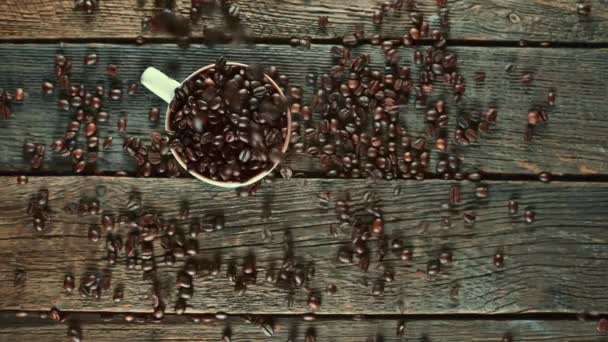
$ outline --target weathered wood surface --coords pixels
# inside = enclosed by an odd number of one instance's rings
[[[432,319],[424,320],[416,319],[406,320],[404,337],[395,336],[400,319],[383,319],[369,318],[358,322],[347,318],[320,318],[313,322],[305,322],[300,319],[279,317],[274,320],[273,329],[275,334],[272,340],[286,341],[290,338],[294,341],[303,341],[308,331],[314,331],[317,341],[367,341],[374,338],[381,341],[501,341],[505,335],[511,336],[514,341],[537,341],[600,342],[608,340],[608,335],[596,332],[596,321],[520,319],[516,320],[460,320]],[[142,319],[129,323],[125,322],[122,315],[117,315],[111,319],[104,319],[95,314],[78,314],[73,317],[74,323],[69,324],[82,330],[83,341],[115,341],[119,340],[140,341],[221,341],[225,330],[230,328],[232,341],[267,341],[271,339],[264,334],[259,326],[245,323],[240,317],[231,317],[227,320],[208,323],[191,323],[192,318],[168,317],[161,324]],[[68,324],[57,324],[49,320],[36,317],[16,318],[3,313],[0,322],[0,340],[7,342],[28,341],[57,341],[64,340],[68,329]]]
[[[603,0],[586,1],[592,5],[591,15],[587,17],[578,15],[576,11],[577,0],[513,0],[506,3],[500,0],[462,0],[448,2],[451,38],[470,41],[489,40],[499,40],[516,41],[521,40],[583,42],[608,42],[607,26],[608,6]],[[409,12],[407,6],[397,13],[387,15],[381,27],[375,27],[372,22],[372,13],[380,8],[380,2],[371,0],[356,0],[347,2],[319,0],[306,1],[302,0],[286,1],[263,0],[259,1],[238,1],[241,11],[241,25],[248,38],[289,38],[293,36],[309,35],[317,39],[331,39],[352,33],[355,24],[364,23],[367,37],[375,33],[393,37],[401,37],[410,25]],[[134,38],[140,35],[151,36],[142,31],[140,24],[142,17],[154,15],[154,1],[131,0],[117,1],[100,1],[100,9],[92,16],[73,10],[73,0],[5,0],[0,5],[0,37],[7,39],[125,38]],[[196,37],[204,37],[204,27],[230,32],[220,12],[205,10],[201,21],[193,26],[192,35]],[[433,28],[439,27],[439,18],[435,0],[417,0],[415,8],[423,13]],[[190,0],[177,0],[177,7],[182,14],[188,15]],[[317,23],[320,15],[329,16],[330,24],[326,30],[320,30]]]
[[[606,98],[608,94],[608,81],[602,76],[608,73],[607,50],[566,49],[474,48],[453,48],[458,53],[462,72],[468,81],[466,94],[462,104],[447,103],[450,114],[450,151],[462,157],[467,170],[479,169],[487,173],[534,174],[544,171],[560,174],[595,174],[608,172],[608,128]],[[29,162],[23,158],[22,143],[29,141],[49,144],[61,136],[73,114],[59,111],[56,104],[60,95],[41,95],[41,82],[53,79],[53,55],[61,51],[74,60],[73,82],[85,82],[90,87],[109,83],[104,67],[110,62],[120,65],[120,78],[126,85],[137,81],[145,67],[152,65],[164,70],[177,79],[182,79],[198,67],[210,63],[223,54],[231,60],[247,63],[272,63],[290,77],[292,85],[305,85],[305,75],[310,72],[319,76],[330,68],[331,62],[328,45],[314,45],[311,50],[299,50],[286,46],[261,45],[251,46],[220,45],[216,46],[193,46],[186,50],[170,45],[136,47],[125,45],[66,45],[62,48],[50,45],[0,45],[0,58],[6,62],[0,69],[0,86],[9,89],[23,85],[29,95],[24,104],[14,106],[15,117],[0,121],[0,172],[29,172]],[[162,128],[148,121],[147,112],[152,105],[166,107],[147,90],[141,89],[136,95],[123,97],[118,103],[105,100],[112,115],[109,122],[100,124],[99,134],[102,139],[111,134],[116,139],[111,149],[101,152],[97,166],[101,171],[134,170],[134,161],[121,149],[122,141],[115,124],[121,115],[128,119],[127,134],[142,137],[148,141],[151,131]],[[499,113],[498,123],[476,143],[467,147],[458,147],[452,140],[457,115],[486,110],[493,105],[497,106]],[[557,106],[551,109],[550,121],[538,129],[531,144],[524,142],[523,137],[528,111],[546,100],[546,95],[550,87],[556,87],[558,92]],[[423,108],[416,109],[412,102],[403,109],[400,119],[412,133],[423,134]],[[43,172],[71,173],[70,161],[48,152]],[[289,162],[296,171],[319,173],[318,160],[302,155],[292,155]],[[381,65],[383,58],[379,47],[367,46],[356,51],[370,53],[375,65]],[[84,55],[93,52],[99,53],[100,61],[97,66],[84,67],[81,62]],[[526,72],[533,72],[536,78],[532,85],[524,87],[519,78]],[[412,65],[413,49],[401,49],[404,65]],[[477,71],[485,71],[488,77],[483,84],[477,84],[471,79]],[[440,85],[431,99],[443,97],[451,99],[449,91]],[[306,104],[315,90],[312,86],[305,86]],[[514,68],[510,73],[505,71],[506,64],[513,64]]]
[[[218,277],[196,277],[194,295],[187,312],[195,313],[225,311],[231,313],[304,313],[310,310],[306,304],[308,290],[295,290],[293,306],[287,308],[285,301],[287,292],[265,281],[266,271],[279,269],[283,255],[284,233],[289,232],[295,256],[303,265],[315,264],[316,274],[309,287],[322,296],[321,314],[435,314],[439,313],[606,312],[608,299],[605,295],[606,268],[608,264],[608,241],[605,234],[608,205],[608,186],[603,183],[490,182],[490,199],[475,199],[473,183],[462,183],[463,203],[449,210],[440,208],[448,199],[449,182],[440,181],[410,182],[384,182],[324,180],[317,179],[278,181],[264,187],[254,197],[240,198],[232,191],[223,191],[192,180],[114,178],[108,177],[31,177],[28,185],[17,185],[14,177],[2,177],[0,181],[3,196],[0,202],[0,297],[0,310],[48,310],[53,304],[64,310],[84,311],[151,312],[151,282],[143,279],[141,271],[125,269],[124,251],[119,254],[119,263],[111,268],[113,285],[125,285],[125,300],[119,304],[111,301],[111,291],[104,293],[100,300],[84,299],[77,294],[62,293],[63,274],[70,271],[79,279],[85,272],[106,270],[104,241],[95,243],[87,239],[88,226],[101,222],[99,216],[74,216],[62,212],[64,205],[86,196],[93,196],[98,185],[105,185],[107,192],[100,200],[103,211],[116,215],[125,210],[129,191],[142,192],[144,207],[162,213],[167,220],[176,219],[181,201],[189,201],[193,218],[222,211],[226,218],[226,229],[199,235],[200,257],[212,260],[216,255],[222,258],[222,270]],[[360,207],[364,193],[369,191],[373,194],[386,220],[386,234],[390,237],[400,237],[412,248],[414,257],[409,265],[390,252],[381,265],[378,261],[376,242],[371,242],[372,262],[367,274],[353,265],[340,264],[336,259],[339,248],[347,246],[351,236],[348,229],[334,238],[330,234],[330,226],[338,223],[332,204],[349,193],[355,207]],[[228,262],[240,264],[248,253],[254,253],[259,268],[257,285],[250,285],[243,296],[235,295],[233,285],[224,276]],[[41,188],[50,188],[50,203],[54,225],[40,234],[34,231],[25,208],[29,198]],[[173,312],[176,271],[182,266],[167,266],[162,263],[163,251],[156,240],[155,257],[168,312]],[[454,263],[444,267],[440,275],[430,278],[425,275],[426,265],[444,250],[451,250]],[[396,271],[396,281],[386,284],[384,295],[371,296],[372,286],[383,274],[385,266]],[[463,210],[472,210],[478,216],[474,227],[465,227],[462,218]],[[27,272],[25,286],[14,288],[13,282],[17,268]],[[528,207],[535,209],[537,221],[531,225],[523,222],[523,210]],[[520,204],[519,215],[508,215],[506,202],[514,197]],[[321,209],[318,196],[323,192],[331,192],[330,210]],[[498,251],[506,255],[504,268],[494,267],[493,258]],[[452,228],[441,228],[440,221],[443,216],[451,216]],[[332,282],[339,288],[335,295],[325,294],[324,290]],[[262,211],[269,207],[273,213],[267,223],[262,220]],[[121,226],[114,232],[125,238],[129,227]],[[272,240],[263,240],[264,228],[272,232]],[[187,230],[191,220],[178,221],[178,225]],[[395,185],[401,186],[400,195],[395,195]]]

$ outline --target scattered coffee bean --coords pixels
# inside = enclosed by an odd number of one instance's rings
[[[549,183],[551,180],[551,176],[550,174],[546,172],[543,172],[538,175],[539,180],[544,183]]]
[[[89,54],[84,57],[84,64],[89,66],[97,64],[98,60],[98,58],[97,54],[93,53],[91,54]]]
[[[493,261],[494,265],[498,268],[502,268],[504,265],[504,256],[502,253],[498,252],[494,255]]]
[[[160,108],[156,107],[151,107],[148,114],[149,121],[156,122],[158,122],[160,119]]]
[[[63,285],[63,289],[65,292],[72,293],[75,288],[75,281],[74,277],[70,274],[66,274],[64,277]]]
[[[456,205],[459,204],[461,199],[460,194],[460,186],[458,185],[452,185],[450,188],[449,196],[449,200],[452,205]]]
[[[119,69],[117,65],[113,64],[108,64],[106,68],[106,74],[111,77],[115,77],[118,75]]]
[[[534,222],[535,220],[535,213],[534,211],[530,209],[526,209],[524,212],[524,219],[526,223],[530,224]]]
[[[486,198],[489,196],[489,190],[487,186],[478,186],[476,189],[476,196],[481,199]]]

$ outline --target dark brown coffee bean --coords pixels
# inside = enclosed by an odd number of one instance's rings
[[[396,334],[397,337],[402,337],[405,335],[406,329],[405,324],[403,321],[401,323],[400,321],[397,327]]]
[[[452,185],[450,188],[449,196],[449,200],[451,204],[455,205],[460,203],[461,196],[460,195],[460,189],[459,185]]]
[[[372,224],[372,233],[376,235],[382,235],[384,231],[384,220],[380,218],[375,218]]]
[[[474,224],[476,220],[476,216],[475,214],[471,212],[468,212],[463,214],[463,220],[466,225],[470,225],[469,226]]]
[[[88,66],[97,64],[98,60],[98,56],[94,53],[90,54],[89,54],[84,57],[84,64]]]
[[[598,322],[596,328],[597,332],[602,333],[608,333],[608,319],[604,318],[601,318]]]
[[[551,180],[551,176],[550,174],[546,172],[543,172],[538,175],[540,181],[544,183],[549,183]]]
[[[97,126],[95,123],[91,122],[92,123],[87,124],[85,131],[88,138],[89,137],[95,135],[97,131]]]
[[[444,251],[440,253],[439,260],[440,264],[444,265],[451,264],[453,260],[453,257],[451,252],[447,251]]]
[[[113,140],[112,136],[109,136],[105,138],[102,145],[104,149],[108,149],[111,145]]]
[[[489,195],[489,190],[487,186],[478,186],[476,189],[476,197],[479,198],[487,198]]]
[[[497,252],[494,256],[493,261],[494,265],[498,268],[502,268],[504,265],[504,256],[501,252]]]
[[[70,109],[70,103],[69,101],[65,99],[61,99],[60,101],[59,99],[57,106],[59,110],[65,111],[69,111]]]
[[[118,122],[117,123],[117,127],[120,132],[125,132],[127,128],[127,119],[125,118],[119,118]]]
[[[52,320],[59,322],[64,322],[66,319],[66,315],[60,311],[57,307],[52,307],[50,311],[49,316]]]
[[[160,119],[160,109],[157,107],[154,107],[150,108],[148,116],[149,120],[150,121],[154,122],[158,122]]]
[[[65,292],[72,293],[75,287],[75,281],[74,277],[70,274],[66,274],[64,277],[63,286],[63,291]]]
[[[53,84],[50,82],[44,82],[42,85],[42,90],[43,94],[44,94],[48,95],[53,93],[55,88]]]
[[[577,11],[577,14],[581,16],[589,16],[591,12],[591,4],[587,3],[578,3],[576,7]]]
[[[108,64],[106,68],[106,74],[111,77],[115,77],[118,75],[119,69],[117,65],[113,64]]]
[[[76,162],[73,167],[73,171],[76,173],[80,173],[84,172],[84,171],[86,167],[86,162],[83,160]]]
[[[508,203],[508,210],[511,215],[517,214],[518,210],[518,202],[514,200],[509,200]]]
[[[27,184],[28,182],[28,177],[24,175],[21,175],[17,177],[17,184],[22,185]]]
[[[526,209],[524,212],[524,219],[526,223],[530,224],[534,222],[536,218],[535,217],[535,213],[534,211],[530,209]]]
[[[98,242],[100,239],[101,233],[99,227],[95,225],[91,225],[89,228],[88,235],[89,240],[90,240],[93,242]]]

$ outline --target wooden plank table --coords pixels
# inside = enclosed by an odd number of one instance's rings
[[[382,3],[368,0],[237,1],[241,12],[237,31],[217,8],[205,10],[199,22],[192,27],[189,47],[177,46],[173,35],[142,30],[141,19],[159,12],[156,0],[101,0],[94,15],[74,10],[74,0],[6,0],[0,3],[0,89],[24,88],[25,102],[13,105],[14,115],[0,124],[0,341],[56,341],[77,330],[85,341],[263,341],[608,341],[608,139],[608,80],[608,2],[601,0],[510,0],[448,0],[446,8],[438,9],[436,0],[405,1],[402,9],[386,13],[382,25],[372,25],[372,16]],[[272,64],[304,90],[303,104],[309,104],[318,86],[307,83],[308,73],[319,77],[333,66],[330,50],[362,22],[366,33],[352,53],[370,55],[373,68],[383,67],[384,53],[370,42],[375,33],[386,39],[400,39],[411,24],[410,12],[420,11],[435,30],[445,14],[449,20],[448,49],[459,57],[458,69],[468,82],[464,98],[456,104],[447,86],[437,85],[428,101],[446,100],[448,110],[456,116],[497,107],[499,119],[488,134],[469,146],[449,145],[449,153],[461,158],[463,174],[481,172],[481,180],[444,180],[434,167],[443,154],[433,149],[425,180],[344,179],[326,174],[316,157],[290,151],[285,162],[294,171],[293,179],[268,178],[254,195],[212,187],[187,176],[139,178],[134,160],[121,147],[126,136],[150,141],[151,132],[163,130],[161,124],[148,121],[148,109],[166,105],[142,87],[127,96],[126,91],[150,65],[179,80],[221,56],[235,62]],[[81,175],[74,175],[70,160],[47,151],[42,169],[33,171],[22,147],[25,142],[47,144],[62,137],[74,113],[56,109],[62,92],[43,94],[41,83],[54,80],[54,55],[63,54],[73,62],[72,83],[119,88],[125,92],[121,100],[104,103],[111,118],[98,126],[100,140],[112,135],[115,144],[99,152],[98,160]],[[142,261],[130,268],[123,248],[113,266],[107,263],[107,242],[118,239],[125,243],[134,228],[128,217],[150,213],[173,225],[194,254],[167,263],[163,238],[154,239],[150,253],[156,279],[143,272]],[[375,237],[368,243],[370,262],[366,271],[343,257],[352,252],[351,227],[341,224],[338,211],[342,201],[367,225],[377,212],[385,219],[384,238]],[[557,89],[557,105],[551,108],[550,121],[536,131],[532,142],[523,141],[528,111],[545,105],[548,90]],[[98,300],[63,290],[65,275],[74,276],[76,286],[90,273],[108,281]],[[50,225],[40,232],[35,231],[27,203],[42,189],[49,190]],[[180,271],[196,264],[193,279],[193,292],[183,315],[175,311],[178,294],[175,284]],[[423,117],[427,106],[409,103],[399,118],[412,136],[425,136]],[[276,285],[276,276],[284,266],[287,254],[305,279],[304,285],[289,289]],[[254,257],[258,280],[240,291],[228,277],[233,267],[239,272]],[[397,47],[401,63],[419,72],[413,57],[432,43],[426,38],[417,47]],[[224,217],[224,229],[192,234],[192,227],[214,216]],[[96,199],[101,209],[94,213],[76,214],[64,208]],[[162,322],[152,319],[155,292],[167,309]],[[311,49],[290,47],[290,38],[311,36]],[[110,81],[106,75],[106,64],[119,65],[119,77]],[[135,193],[141,200],[141,208],[131,213],[126,206]],[[456,186],[461,192],[460,204],[449,204],[449,191]],[[100,57],[97,65],[83,66],[83,57],[94,52]],[[112,231],[101,230],[103,214],[116,220]],[[188,17],[189,0],[176,0],[178,12]],[[129,120],[126,133],[116,129],[119,117]],[[329,25],[323,30],[317,25],[318,16],[329,16]],[[307,305],[311,294],[321,299],[319,308]],[[532,85],[522,85],[522,75],[534,74]],[[479,186],[490,190],[487,199],[476,196]],[[576,11],[583,3],[591,6],[588,16]],[[519,203],[518,213],[509,213],[508,201]],[[552,182],[540,182],[539,173],[551,173]],[[534,223],[525,222],[525,211],[535,212]],[[481,83],[472,78],[481,71],[487,76]],[[17,184],[18,176],[28,176],[28,184]],[[137,36],[145,36],[146,44],[135,44]],[[181,208],[188,205],[190,216],[183,217]],[[124,293],[119,302],[113,298],[116,291]],[[99,242],[90,238],[98,230]],[[428,272],[437,265],[440,273]]]

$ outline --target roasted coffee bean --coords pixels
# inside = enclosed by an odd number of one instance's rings
[[[106,74],[111,77],[115,77],[118,75],[119,69],[117,65],[113,64],[108,64],[106,68]]]
[[[125,118],[119,118],[118,122],[117,123],[117,127],[120,132],[125,132],[127,128],[127,119]]]
[[[556,92],[553,88],[552,90],[550,90],[547,96],[547,101],[549,106],[555,106],[556,100]]]
[[[397,337],[403,337],[405,334],[406,329],[405,324],[402,320],[398,325],[397,327],[396,334]]]
[[[21,176],[17,176],[17,184],[22,185],[27,184],[28,182],[28,177],[24,175],[19,175]]]
[[[608,319],[604,318],[601,318],[598,322],[596,328],[597,332],[602,333],[608,333]]]
[[[55,88],[53,84],[50,82],[44,82],[42,85],[42,90],[43,94],[47,94],[48,95],[53,93]]]
[[[372,224],[372,233],[376,235],[382,235],[384,231],[384,220],[381,218],[375,218]]]
[[[104,149],[108,149],[112,144],[113,139],[112,136],[109,136],[105,138],[102,145]]]
[[[449,196],[449,200],[451,204],[455,205],[460,203],[461,198],[460,193],[460,186],[458,185],[452,185],[450,188]]]
[[[101,232],[98,226],[94,225],[92,225],[89,227],[88,236],[89,240],[90,240],[93,242],[97,242],[100,240]]]
[[[374,296],[379,296],[383,294],[384,292],[384,283],[382,280],[378,280],[374,282],[371,293]]]
[[[493,261],[494,265],[498,268],[502,268],[504,265],[504,256],[501,252],[497,252],[494,256]]]
[[[534,222],[536,218],[535,217],[535,213],[534,211],[530,209],[526,209],[524,212],[524,219],[526,223],[530,224]]]
[[[470,225],[469,226],[474,224],[476,220],[476,216],[475,214],[471,212],[468,212],[463,214],[463,220],[466,225]]]
[[[87,65],[93,65],[97,64],[98,60],[98,58],[97,54],[93,53],[89,54],[84,57],[84,64]]]
[[[591,4],[587,3],[578,3],[576,7],[577,11],[577,14],[581,16],[589,16],[591,12]]]
[[[91,122],[92,123],[88,123],[86,127],[85,132],[88,138],[89,137],[95,135],[97,131],[97,126],[95,123]]]
[[[484,199],[482,198],[487,198],[489,195],[489,190],[487,186],[478,186],[475,193],[477,198]]]
[[[151,107],[148,114],[149,121],[156,122],[158,122],[160,119],[160,109],[157,107]]]
[[[544,183],[549,183],[551,180],[551,176],[550,174],[546,172],[543,172],[538,175],[539,180]]]
[[[440,271],[440,261],[438,260],[432,260],[427,263],[427,273],[429,276],[433,276],[437,275]]]
[[[63,289],[64,291],[69,293],[73,292],[73,291],[75,287],[75,281],[74,277],[70,274],[66,274],[64,277],[63,285]]]
[[[518,202],[514,200],[509,200],[508,203],[508,210],[511,215],[517,214],[518,210]]]
[[[440,264],[444,265],[451,264],[453,260],[453,257],[450,251],[444,251],[440,253],[439,260]]]
[[[540,121],[540,115],[538,111],[530,111],[528,114],[528,124],[533,126],[537,125]]]

